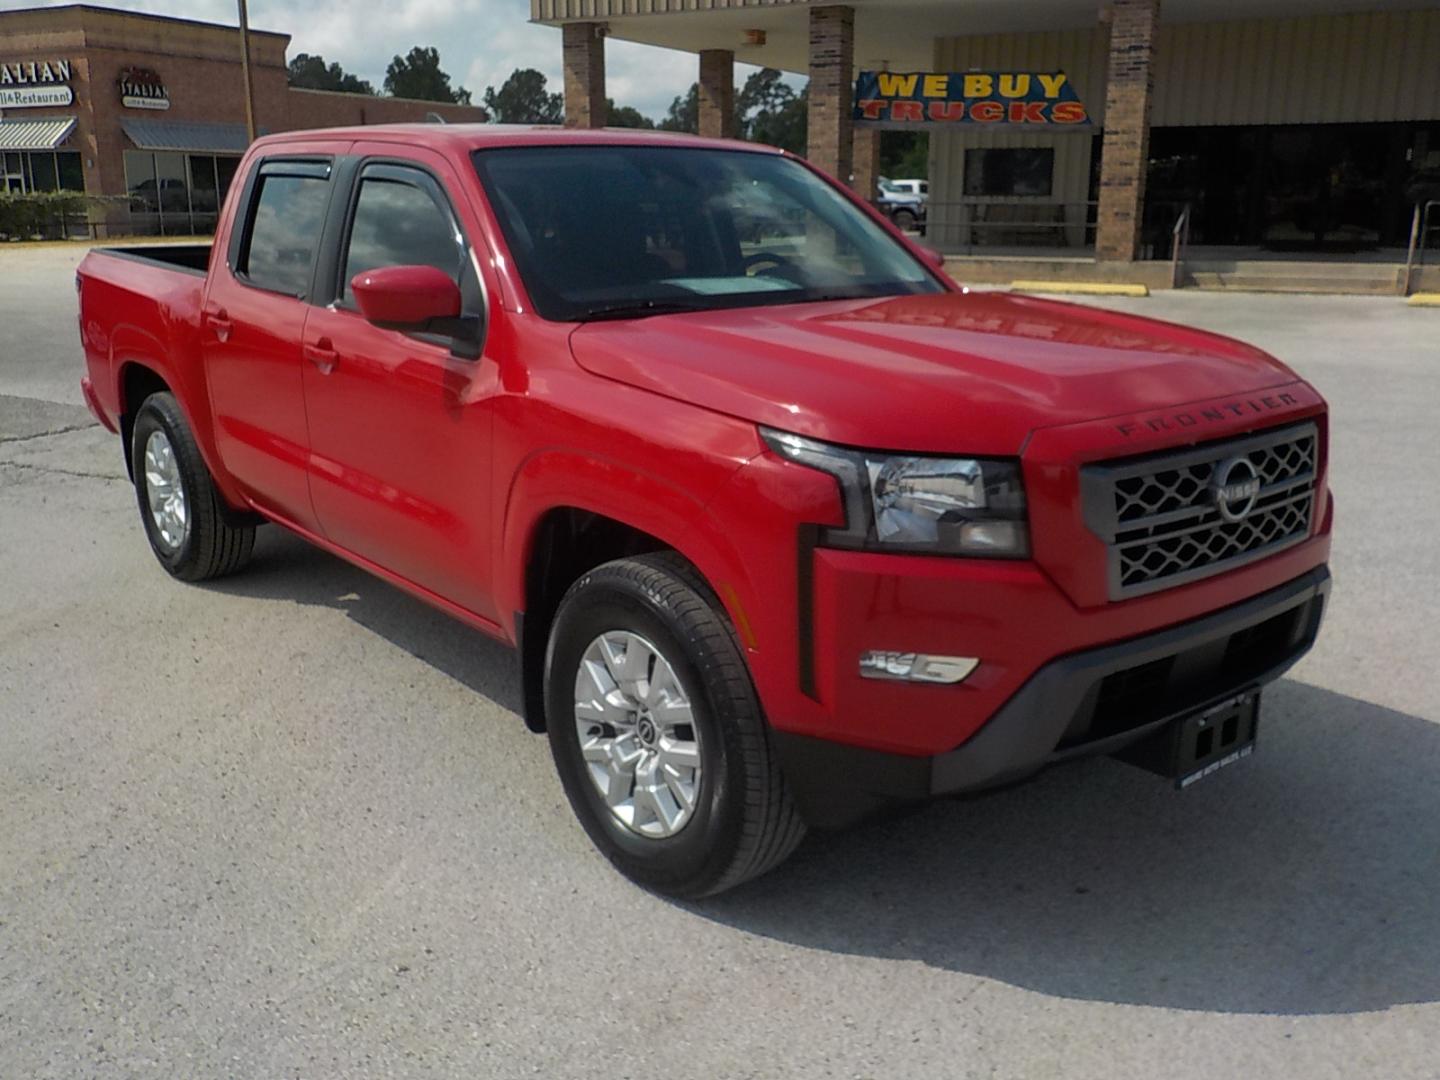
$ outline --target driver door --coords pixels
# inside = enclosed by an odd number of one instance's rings
[[[378,144],[353,148],[361,158],[348,190],[336,194],[349,200],[329,305],[313,310],[305,328],[303,377],[310,436],[309,474],[314,511],[324,535],[337,546],[489,621],[496,620],[490,581],[492,546],[490,472],[493,397],[498,385],[497,364],[481,354],[466,358],[450,339],[378,328],[361,316],[349,284],[359,272],[384,266],[429,264],[449,273],[461,288],[465,313],[488,319],[477,262],[472,256],[466,228],[478,236],[478,224],[457,213],[456,182],[443,158],[408,149],[406,161],[381,159],[394,148]]]

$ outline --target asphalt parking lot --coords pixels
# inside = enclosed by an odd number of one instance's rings
[[[1383,299],[1176,294],[1110,305],[1231,333],[1271,349],[1320,386],[1334,406],[1335,593],[1320,645],[1268,695],[1258,754],[1185,793],[1108,759],[1051,772],[1026,787],[805,843],[790,864],[734,894],[691,906],[662,901],[627,884],[592,850],[565,804],[544,743],[517,720],[517,680],[507,651],[374,579],[271,528],[247,574],[203,588],[172,583],[152,562],[117,445],[82,409],[69,247],[0,251],[0,1077],[1255,1077],[1440,1077],[1440,685],[1435,608],[1440,569],[1440,314]]]

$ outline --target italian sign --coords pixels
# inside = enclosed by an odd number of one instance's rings
[[[68,83],[73,73],[69,59],[46,60],[0,63],[0,108],[67,106],[73,103],[73,92]]]
[[[118,82],[122,106],[130,108],[160,110],[168,110],[170,106],[167,89],[159,75],[148,69],[131,67],[123,70],[119,75]]]
[[[1021,126],[1060,127],[1090,124],[1088,113],[1065,72],[975,71],[959,73],[862,71],[856,79],[854,117],[856,123],[892,127],[925,124],[969,124],[991,126]]]

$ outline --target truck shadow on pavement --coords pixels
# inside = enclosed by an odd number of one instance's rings
[[[979,798],[938,803],[905,817],[809,837],[787,864],[733,893],[685,907],[699,917],[806,948],[925,964],[1068,998],[1230,1013],[1336,1014],[1440,1000],[1440,725],[1286,678],[1266,691],[1258,754],[1180,794],[1158,778],[1106,758],[1053,770],[1027,785]],[[361,571],[277,529],[266,529],[251,573],[208,586],[218,591],[338,609],[369,630],[507,710],[520,711],[518,667],[510,650]]]
[[[941,803],[913,816],[839,834],[811,836],[790,862],[744,889],[692,906],[698,914],[753,933],[811,948],[917,962],[1069,998],[1231,1013],[1334,1014],[1440,1000],[1440,725],[1287,679],[1266,690],[1258,753],[1181,794],[1160,779],[1112,760],[1098,760],[1048,772],[1032,784],[979,799]]]
[[[285,601],[340,610],[357,623],[501,707],[519,714],[522,704],[518,662],[512,649],[341,559],[275,526],[263,528],[257,538],[254,563],[241,575],[204,584],[206,588],[233,595]]]

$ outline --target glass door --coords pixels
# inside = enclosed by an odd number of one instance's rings
[[[1385,232],[1387,134],[1383,125],[1311,125],[1278,129],[1270,131],[1265,166],[1263,244],[1277,251],[1354,252],[1378,247]]]
[[[6,152],[0,155],[0,190],[10,194],[24,193],[26,189],[24,177],[22,154],[18,152]]]

